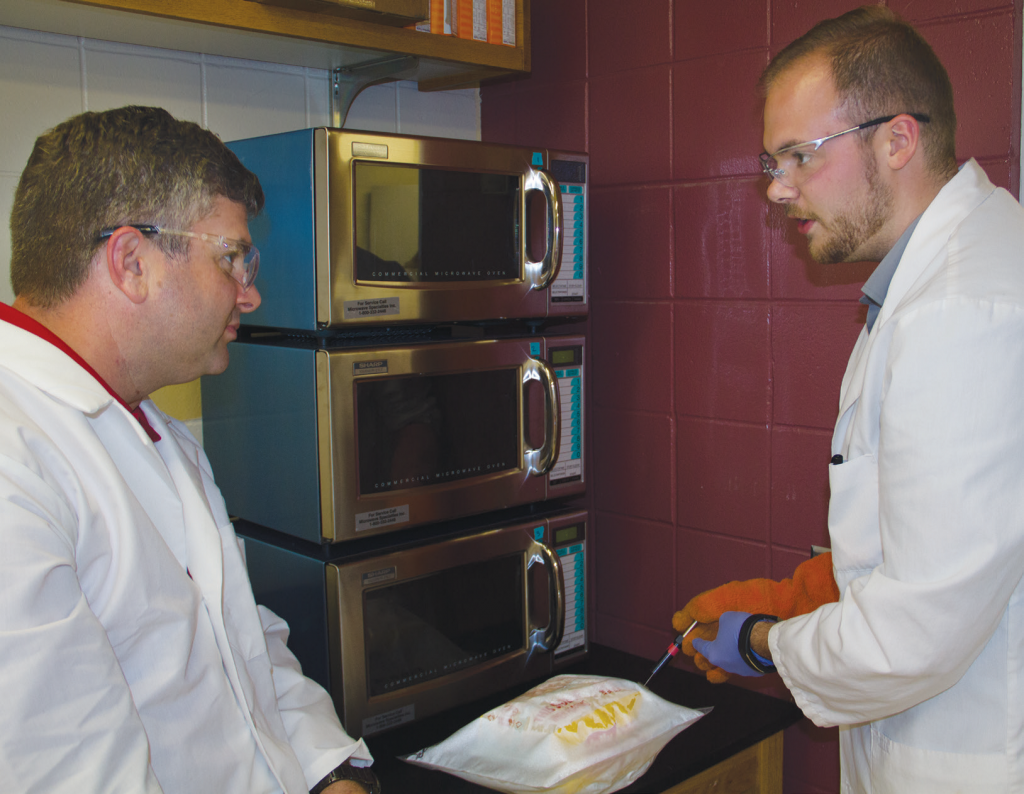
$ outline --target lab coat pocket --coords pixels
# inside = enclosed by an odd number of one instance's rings
[[[878,465],[874,455],[868,454],[829,467],[830,497],[828,519],[834,567],[841,592],[851,580],[873,569],[882,562],[878,508]]]
[[[990,794],[1015,790],[1010,784],[1010,756],[1004,752],[978,753],[931,749],[897,742],[885,736],[876,725],[871,725],[871,745],[868,771],[871,794]]]

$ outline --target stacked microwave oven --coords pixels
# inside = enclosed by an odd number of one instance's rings
[[[330,691],[346,729],[354,736],[371,735],[573,664],[587,653],[587,512],[580,507],[585,488],[588,156],[475,142],[317,128],[228,144],[263,184],[267,205],[249,227],[264,260],[257,281],[264,303],[244,320],[226,373],[202,380],[204,444],[246,552],[256,598],[291,624],[290,644],[307,674]]]

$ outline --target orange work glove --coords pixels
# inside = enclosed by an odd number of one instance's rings
[[[744,581],[734,581],[704,592],[691,599],[682,610],[675,613],[672,623],[677,633],[683,633],[695,620],[699,623],[685,639],[682,648],[683,652],[692,657],[697,667],[706,673],[710,683],[722,683],[730,677],[728,673],[713,665],[693,648],[693,639],[698,638],[714,640],[717,635],[719,617],[723,612],[732,611],[773,615],[783,620],[811,612],[820,606],[839,600],[839,592],[833,576],[831,552],[811,558],[797,566],[792,578],[778,582],[767,579],[755,579]]]

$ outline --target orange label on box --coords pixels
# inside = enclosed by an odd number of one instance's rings
[[[430,0],[429,32],[436,34],[447,35],[451,35],[453,32],[451,20],[451,8],[453,0]]]
[[[444,33],[445,8],[449,5],[451,0],[429,0],[428,15],[426,19],[413,25],[406,26],[407,28],[429,33]]]
[[[516,47],[516,27],[515,0],[487,0],[487,41],[492,44],[501,44]]]
[[[454,5],[456,21],[456,35],[461,38],[483,41],[487,41],[487,5],[486,0],[454,0]]]

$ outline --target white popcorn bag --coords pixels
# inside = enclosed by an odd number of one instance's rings
[[[581,675],[558,675],[476,719],[440,743],[403,758],[409,763],[444,771],[477,784],[511,794],[606,794],[624,788],[643,775],[661,750],[675,736],[711,709],[696,710],[670,703],[636,683],[622,679]]]

